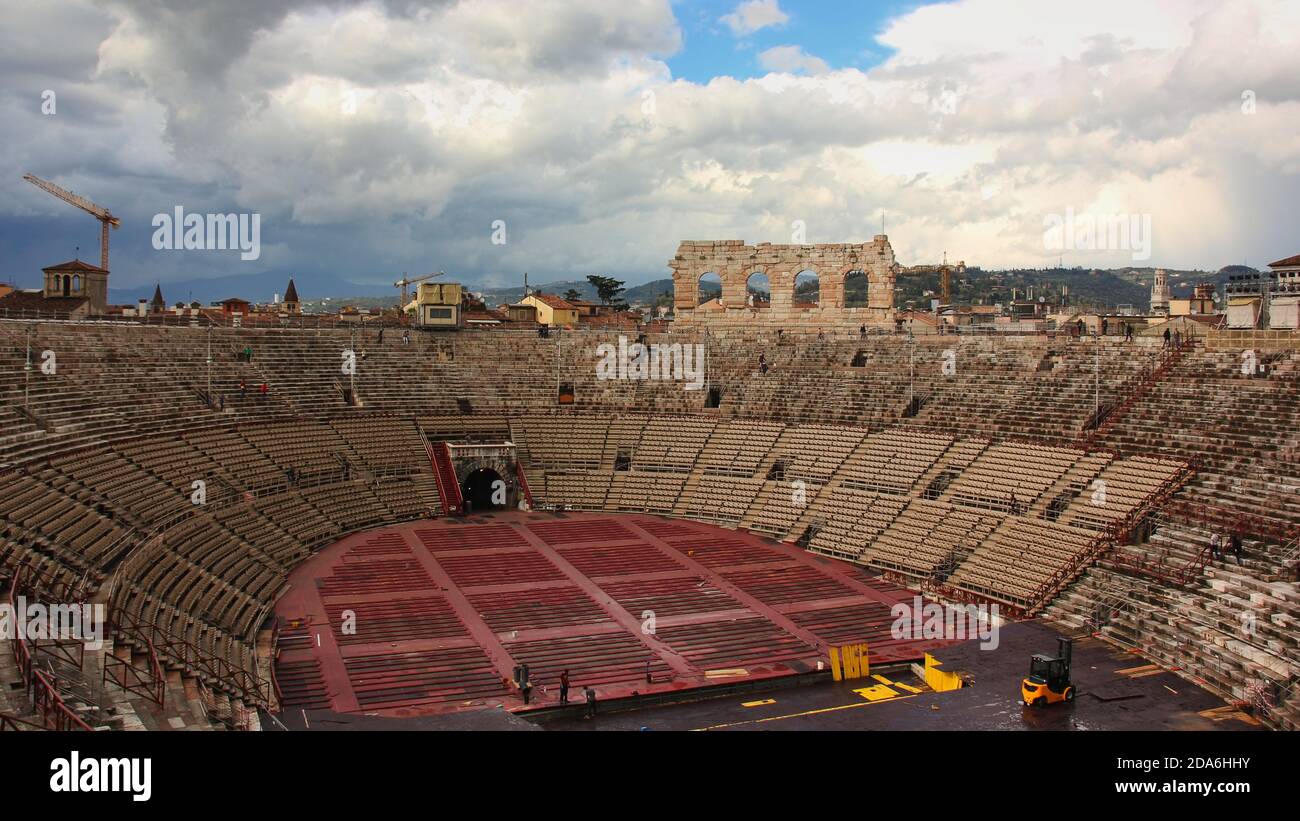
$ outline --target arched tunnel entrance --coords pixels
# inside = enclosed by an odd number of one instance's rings
[[[462,496],[470,505],[470,511],[475,512],[508,507],[508,486],[496,470],[489,468],[479,468],[467,475],[462,484]]]

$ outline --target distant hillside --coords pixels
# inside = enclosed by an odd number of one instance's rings
[[[666,293],[670,298],[674,287],[671,279],[660,279],[641,285],[628,287],[619,297],[631,305],[652,305]],[[533,290],[563,296],[571,289],[579,294],[579,299],[598,302],[598,295],[595,288],[585,280],[553,282],[530,286]],[[508,288],[470,289],[477,293],[481,294],[486,302],[493,306],[503,303],[513,303],[523,298],[523,286]]]
[[[296,290],[303,302],[340,295],[375,297],[386,297],[393,306],[398,300],[398,291],[393,286],[360,284],[331,276],[288,271],[248,275],[166,282],[161,284],[163,297],[169,305],[196,300],[205,304],[236,296],[254,302],[269,303],[277,293],[283,296],[290,278],[294,278]],[[110,288],[109,297],[111,302],[129,304],[141,299],[151,299],[155,287],[153,283],[133,288]]]
[[[960,304],[984,304],[1005,303],[1012,298],[1025,299],[1031,286],[1034,296],[1060,296],[1063,286],[1068,290],[1070,304],[1086,306],[1148,305],[1155,268],[1090,269],[1071,268],[986,270],[968,268],[965,279],[952,282],[954,301]],[[911,304],[917,307],[928,305],[929,299],[939,293],[940,285],[937,273],[899,278],[896,302],[901,308]],[[1218,284],[1226,280],[1226,275],[1205,271],[1167,269],[1173,296],[1190,296],[1195,283],[1206,281]]]

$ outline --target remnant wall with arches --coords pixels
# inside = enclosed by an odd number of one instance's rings
[[[740,240],[682,241],[670,265],[674,282],[674,313],[678,323],[853,326],[893,325],[894,317],[894,296],[897,266],[887,235],[876,235],[871,243],[853,244],[781,245],[766,243],[749,246]],[[864,273],[869,287],[865,306],[845,307],[844,281],[853,272]],[[817,303],[795,302],[795,280],[803,271],[815,273],[819,281]],[[699,305],[699,280],[708,273],[717,274],[722,283],[721,301]],[[754,274],[765,274],[770,287],[771,303],[754,305],[748,297],[747,283]]]

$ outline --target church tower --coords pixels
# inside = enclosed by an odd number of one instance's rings
[[[291,278],[288,284],[283,302],[283,310],[288,313],[294,315],[300,314],[301,310],[299,299],[293,279]]]
[[[1171,296],[1168,281],[1167,272],[1163,269],[1157,269],[1151,293],[1150,307],[1151,313],[1168,313]]]

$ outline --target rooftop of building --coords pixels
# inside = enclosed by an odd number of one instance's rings
[[[93,272],[94,273],[108,273],[107,269],[101,268],[82,261],[77,259],[41,269],[45,272],[66,271]]]

